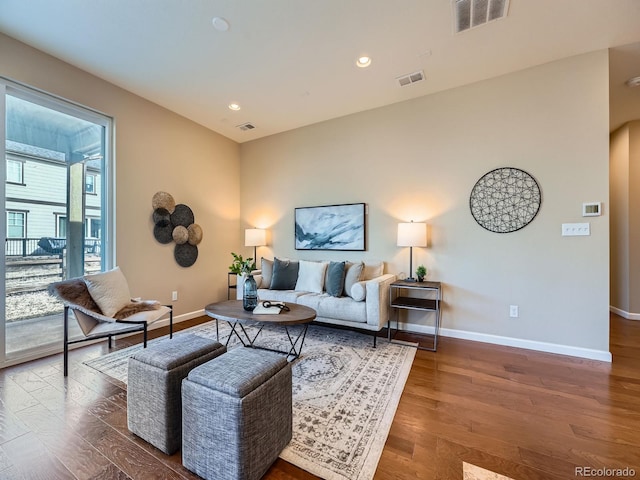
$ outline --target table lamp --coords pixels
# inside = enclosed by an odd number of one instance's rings
[[[414,282],[417,280],[413,278],[412,255],[412,247],[427,247],[427,234],[426,223],[414,223],[413,221],[409,223],[398,223],[397,245],[401,247],[410,247],[410,260],[409,277],[404,280],[410,282]]]
[[[266,230],[262,229],[254,228],[249,229],[245,229],[245,246],[254,246],[254,257],[253,255],[254,262],[257,266],[257,257],[256,259],[257,251],[257,246],[266,246]]]

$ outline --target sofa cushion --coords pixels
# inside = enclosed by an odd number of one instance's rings
[[[384,267],[384,262],[364,262],[364,268],[361,280],[370,280],[377,277],[383,275]]]
[[[346,262],[346,269],[344,289],[344,294],[350,297],[352,285],[356,283],[361,280],[362,275],[364,267],[364,263],[362,262],[354,263],[350,262]]]
[[[273,264],[274,264],[273,260],[269,260],[262,257],[261,260],[261,265],[262,285],[269,289],[272,279],[273,268]]]
[[[260,301],[268,300],[289,303],[297,303],[299,297],[309,295],[309,292],[303,292],[292,290],[280,290],[262,289],[258,289],[258,297]]]
[[[297,303],[314,309],[317,313],[317,317],[332,318],[360,323],[366,323],[367,319],[366,306],[366,302],[356,302],[348,297],[333,297],[325,293],[323,294],[309,294],[299,297]]]
[[[272,278],[270,288],[276,290],[294,290],[297,282],[299,266],[299,262],[290,260],[281,260],[275,257],[274,261]]]
[[[323,293],[325,274],[328,262],[317,262],[300,260],[297,281],[295,286],[295,290],[316,293]]]
[[[366,281],[361,281],[353,284],[349,296],[355,301],[361,302],[365,300],[366,296]]]
[[[333,262],[333,261],[328,264],[325,280],[325,289],[328,294],[335,297],[339,297],[342,296],[344,289],[344,284],[346,269],[346,262]]]

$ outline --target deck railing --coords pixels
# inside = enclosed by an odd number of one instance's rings
[[[5,256],[10,257],[45,256],[51,255],[54,256],[61,256],[66,246],[66,238],[44,237],[38,238],[7,238],[5,241]],[[100,239],[93,239],[87,238],[85,241],[85,253],[100,255],[101,245]]]

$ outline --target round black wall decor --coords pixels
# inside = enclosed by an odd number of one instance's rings
[[[541,203],[541,194],[539,186],[535,179],[528,173],[516,168],[505,167],[492,170],[479,179],[471,191],[470,200],[471,213],[478,224],[489,231],[499,233],[510,233],[521,229],[530,223],[538,213]]]
[[[169,193],[160,191],[155,194],[152,199],[153,212],[152,216],[154,224],[153,234],[158,242],[164,244],[175,242],[174,257],[178,264],[183,267],[191,267],[198,258],[198,245],[201,241],[203,236],[202,229],[195,221],[194,214],[189,206],[182,204],[176,204],[174,199]]]

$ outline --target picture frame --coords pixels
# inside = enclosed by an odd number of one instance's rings
[[[366,213],[366,203],[354,203],[346,204],[295,208],[295,250],[302,250],[364,251],[366,247],[365,223]]]

